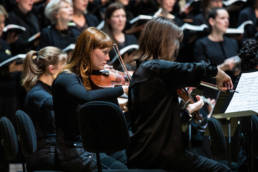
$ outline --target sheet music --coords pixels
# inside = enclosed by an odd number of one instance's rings
[[[234,94],[229,105],[226,110],[226,113],[233,112],[241,111],[252,110],[256,112],[258,112],[258,72],[252,72],[250,73],[243,73],[240,78],[238,85],[236,89],[239,93],[234,93]]]

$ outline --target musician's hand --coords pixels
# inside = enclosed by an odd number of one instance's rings
[[[218,66],[218,67],[224,71],[232,71],[235,67],[237,65],[241,62],[241,60],[239,56],[235,56],[230,58],[229,58],[224,61],[223,63]]]
[[[13,61],[13,62],[9,64],[9,72],[12,72],[23,71],[23,64],[16,64],[16,61]]]
[[[201,99],[201,97],[197,95],[196,97],[197,101],[197,102],[190,104],[186,107],[186,108],[191,115],[192,113],[199,110],[203,107],[204,103],[203,99]]]
[[[11,44],[18,40],[18,35],[14,32],[10,32],[7,34],[6,41],[8,44]]]
[[[128,88],[129,86],[124,85],[122,86],[124,93],[128,95]]]
[[[224,91],[231,89],[233,89],[233,84],[231,79],[230,76],[228,76],[222,69],[221,70],[219,66],[218,68],[218,72],[215,78],[216,78],[216,85],[219,90]]]

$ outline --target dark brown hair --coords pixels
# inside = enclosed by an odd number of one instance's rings
[[[169,19],[163,17],[159,17],[151,20],[146,24],[141,34],[139,42],[139,51],[141,58],[138,60],[142,61],[152,59],[154,59],[175,60],[175,57],[179,48],[180,41],[181,41],[183,37],[183,33],[181,29]],[[173,55],[170,58],[169,54]]]
[[[104,32],[107,33],[117,44],[117,42],[113,34],[112,30],[113,30],[111,25],[110,25],[109,21],[111,18],[114,12],[115,11],[121,9],[122,9],[126,12],[123,5],[120,3],[118,2],[114,2],[116,3],[111,3],[107,8],[105,14],[105,23],[103,29]]]

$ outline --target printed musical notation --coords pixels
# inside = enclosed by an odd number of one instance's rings
[[[256,112],[258,112],[258,72],[252,72],[250,73],[244,73],[242,74],[236,89],[239,93],[235,93],[232,98],[230,103],[226,110],[226,113],[241,111],[252,110]]]

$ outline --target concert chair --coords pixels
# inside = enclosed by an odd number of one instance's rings
[[[213,118],[208,118],[208,128],[211,138],[211,147],[213,154],[214,157],[213,158],[217,160],[225,160],[227,159],[226,154],[227,150],[227,146],[226,141],[222,127],[220,123],[217,119]]]
[[[0,118],[0,135],[1,153],[2,153],[1,158],[1,170],[8,169],[9,167],[9,163],[13,163],[11,162],[17,163],[18,157],[19,148],[18,141],[14,126],[13,125],[9,119],[6,117],[4,116]]]
[[[79,127],[83,142],[83,146],[87,151],[91,152],[96,153],[97,160],[98,172],[143,172],[165,172],[164,170],[154,169],[153,170],[149,169],[143,170],[145,169],[127,169],[129,170],[122,169],[106,170],[102,170],[99,153],[111,153],[119,151],[126,148],[129,143],[129,137],[128,130],[125,119],[121,110],[119,106],[115,104],[110,102],[100,101],[92,101],[82,105],[78,108],[79,116]]]
[[[33,122],[29,116],[23,111],[21,110],[17,110],[15,115],[16,125],[19,141],[20,146],[22,155],[24,160],[22,161],[26,162],[27,158],[33,154],[37,149],[37,140],[36,131]],[[53,169],[49,170],[35,170],[32,172],[60,172],[62,171],[51,170]],[[25,165],[23,171],[27,172],[28,170]]]

